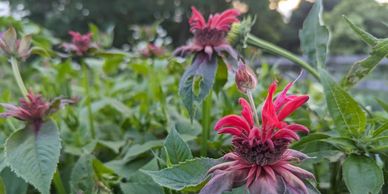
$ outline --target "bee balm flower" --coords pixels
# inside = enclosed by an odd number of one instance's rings
[[[68,33],[72,36],[72,40],[71,43],[64,43],[63,46],[66,51],[71,52],[75,52],[78,56],[84,55],[87,53],[90,48],[94,47],[91,41],[92,41],[92,35],[90,32],[82,35],[78,32],[71,31]]]
[[[292,95],[287,95],[287,92],[294,82],[290,82],[286,87],[273,102],[273,96],[276,89],[276,83],[271,84],[269,89],[267,98],[264,103],[262,110],[262,127],[255,125],[253,117],[254,113],[249,104],[245,99],[241,98],[240,101],[242,108],[241,116],[237,115],[233,115],[225,116],[216,123],[215,130],[222,134],[229,134],[233,136],[232,143],[234,146],[234,150],[224,156],[225,162],[215,166],[208,172],[213,175],[205,187],[201,190],[200,194],[220,194],[223,192],[239,186],[245,185],[250,194],[276,194],[280,193],[301,194],[308,194],[307,188],[303,181],[307,179],[314,179],[313,174],[291,164],[290,161],[300,161],[308,157],[304,154],[294,150],[288,149],[288,145],[294,140],[300,140],[297,131],[307,132],[309,131],[305,126],[298,124],[287,124],[284,119],[307,101],[309,97],[305,95],[300,96]]]
[[[189,21],[190,26],[191,26],[190,30],[194,35],[194,39],[192,43],[188,45],[180,47],[174,51],[174,55],[183,57],[187,55],[187,54],[204,52],[210,59],[216,52],[218,55],[222,55],[222,51],[227,53],[234,58],[237,58],[237,54],[231,46],[227,43],[226,38],[227,34],[231,27],[232,23],[239,21],[237,17],[241,14],[235,9],[230,9],[223,12],[221,14],[217,13],[214,15],[210,15],[208,21],[206,22],[202,14],[194,7],[192,7],[192,15]]]
[[[61,107],[65,105],[74,103],[74,100],[66,100],[57,98],[57,99],[51,102],[47,102],[43,99],[41,95],[36,95],[30,91],[27,96],[27,99],[21,98],[19,101],[21,106],[17,106],[9,104],[0,103],[0,106],[3,106],[7,111],[0,113],[0,117],[4,118],[11,117],[27,122],[28,125],[32,125],[35,131],[39,130],[46,117],[55,112]]]

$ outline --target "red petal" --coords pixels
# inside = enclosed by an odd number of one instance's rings
[[[270,86],[268,90],[268,95],[264,103],[262,110],[262,128],[263,132],[262,137],[267,137],[267,133],[269,129],[273,128],[274,126],[278,125],[279,121],[277,117],[275,109],[272,101],[273,95],[276,90],[276,87],[277,85],[275,80]],[[263,142],[265,140],[264,138]]]
[[[215,127],[214,127],[216,131],[224,127],[234,127],[239,129],[244,130],[247,132],[251,131],[250,130],[250,127],[248,123],[244,119],[237,115],[229,115],[222,118],[216,123]]]
[[[224,134],[226,133],[237,136],[240,136],[242,132],[241,129],[236,128],[232,127],[225,127],[227,128],[222,128],[218,130],[219,135],[220,134]]]
[[[291,124],[287,126],[287,128],[293,131],[299,131],[307,133],[309,133],[309,129],[306,127],[302,125],[298,124]]]
[[[295,110],[301,106],[306,102],[308,101],[309,97],[310,96],[304,95],[303,96],[299,96],[285,104],[283,108],[279,111],[278,118],[280,121],[284,119],[289,115],[295,111]]]
[[[253,117],[252,112],[252,110],[249,103],[243,98],[241,98],[239,99],[240,105],[241,105],[243,109],[242,108],[241,115],[243,116],[250,126],[251,127],[253,127],[254,123]],[[257,114],[258,113],[253,113],[253,114]]]
[[[273,137],[277,139],[284,138],[289,138],[289,137],[293,139],[298,140],[300,139],[298,135],[293,131],[289,129],[284,128],[279,130],[278,130],[274,135]]]
[[[191,30],[192,32],[196,30],[201,29],[206,26],[206,22],[202,14],[193,6],[191,7],[192,11],[192,15],[190,19],[189,18],[189,23],[191,27]]]

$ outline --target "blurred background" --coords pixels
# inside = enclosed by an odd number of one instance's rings
[[[128,50],[135,49],[139,42],[152,42],[171,50],[189,40],[191,36],[187,21],[191,14],[190,7],[195,6],[206,15],[233,7],[241,11],[244,16],[253,15],[257,17],[252,33],[261,38],[285,48],[297,54],[301,54],[298,33],[302,26],[303,21],[312,5],[313,0],[180,0],[55,0],[10,0],[8,1],[0,1],[0,16],[4,16],[0,21],[0,27],[4,30],[12,20],[21,20],[25,23],[31,22],[47,29],[58,38],[69,39],[68,31],[73,30],[85,33],[91,29],[89,24],[94,24],[100,31],[109,32],[113,37],[111,44],[116,47]],[[346,15],[357,25],[362,27],[377,37],[388,37],[388,0],[324,0],[324,21],[332,33],[328,65],[334,73],[342,74],[356,61],[364,58],[368,53],[370,48],[360,40],[349,28],[342,16]],[[365,88],[377,92],[380,96],[388,93],[388,62],[386,58],[375,72],[358,86],[361,91]],[[267,57],[264,61],[262,57],[258,57],[259,63],[275,64],[285,68],[292,68],[293,64],[286,60],[276,57]]]

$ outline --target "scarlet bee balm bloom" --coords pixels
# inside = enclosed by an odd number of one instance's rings
[[[194,35],[194,40],[191,44],[178,48],[174,53],[174,55],[183,57],[189,54],[194,53],[203,52],[207,54],[210,59],[213,55],[214,51],[220,55],[225,52],[232,56],[233,58],[237,58],[237,54],[231,46],[227,43],[226,38],[227,34],[231,27],[231,24],[239,21],[237,17],[241,14],[235,9],[230,9],[223,12],[221,14],[217,13],[214,15],[210,15],[208,21],[206,22],[202,14],[194,7],[192,7],[192,15],[189,21],[190,26],[191,26],[190,30]]]
[[[237,115],[229,115],[224,117],[217,122],[214,129],[221,134],[229,134],[233,136],[232,143],[234,146],[234,151],[225,155],[224,158],[227,162],[215,166],[208,172],[213,175],[211,179],[202,190],[200,194],[220,194],[223,192],[245,184],[251,194],[275,194],[279,193],[302,194],[308,194],[306,185],[303,181],[307,179],[314,179],[313,174],[291,164],[290,161],[300,161],[308,157],[304,154],[294,150],[288,149],[288,145],[294,140],[299,140],[298,131],[307,133],[309,131],[305,126],[298,124],[287,124],[284,119],[307,101],[309,97],[305,95],[298,96],[294,95],[287,95],[287,92],[294,82],[289,83],[276,99],[273,102],[273,96],[276,89],[276,84],[274,81],[269,88],[268,95],[264,103],[262,110],[262,127],[255,125],[253,117],[253,112],[248,102],[242,98],[239,100],[242,107],[241,116]]]

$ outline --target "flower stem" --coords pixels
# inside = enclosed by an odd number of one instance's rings
[[[96,135],[93,119],[93,113],[91,107],[90,91],[89,87],[89,82],[88,69],[86,64],[82,64],[83,76],[83,81],[84,91],[86,98],[85,102],[87,107],[88,119],[90,131],[92,138],[95,139]]]
[[[210,134],[210,119],[211,115],[212,97],[212,91],[210,91],[210,92],[206,98],[205,99],[202,105],[202,132],[201,151],[200,149],[201,156],[205,156],[207,155],[208,147],[208,141]]]
[[[247,90],[246,94],[247,94],[249,101],[250,104],[253,110],[254,114],[254,118],[257,125],[257,127],[260,131],[260,121],[259,119],[257,110],[254,102],[253,95],[251,91],[252,90]]]
[[[57,170],[54,175],[53,182],[54,180],[55,189],[56,187],[57,194],[65,194],[67,193],[65,189],[60,175],[58,170]]]
[[[255,35],[249,34],[248,37],[247,43],[251,45],[252,46],[258,47],[266,50],[274,54],[276,54],[286,58],[293,62],[297,64],[308,71],[310,73],[317,79],[320,80],[319,75],[317,71],[309,64],[302,60],[297,56],[290,52],[286,50],[271,43],[254,36]]]
[[[23,96],[27,99],[27,94],[28,92],[24,84],[22,77],[21,77],[19,69],[17,60],[13,57],[12,58],[11,56],[10,61],[12,68],[13,74],[16,80],[18,86]]]

